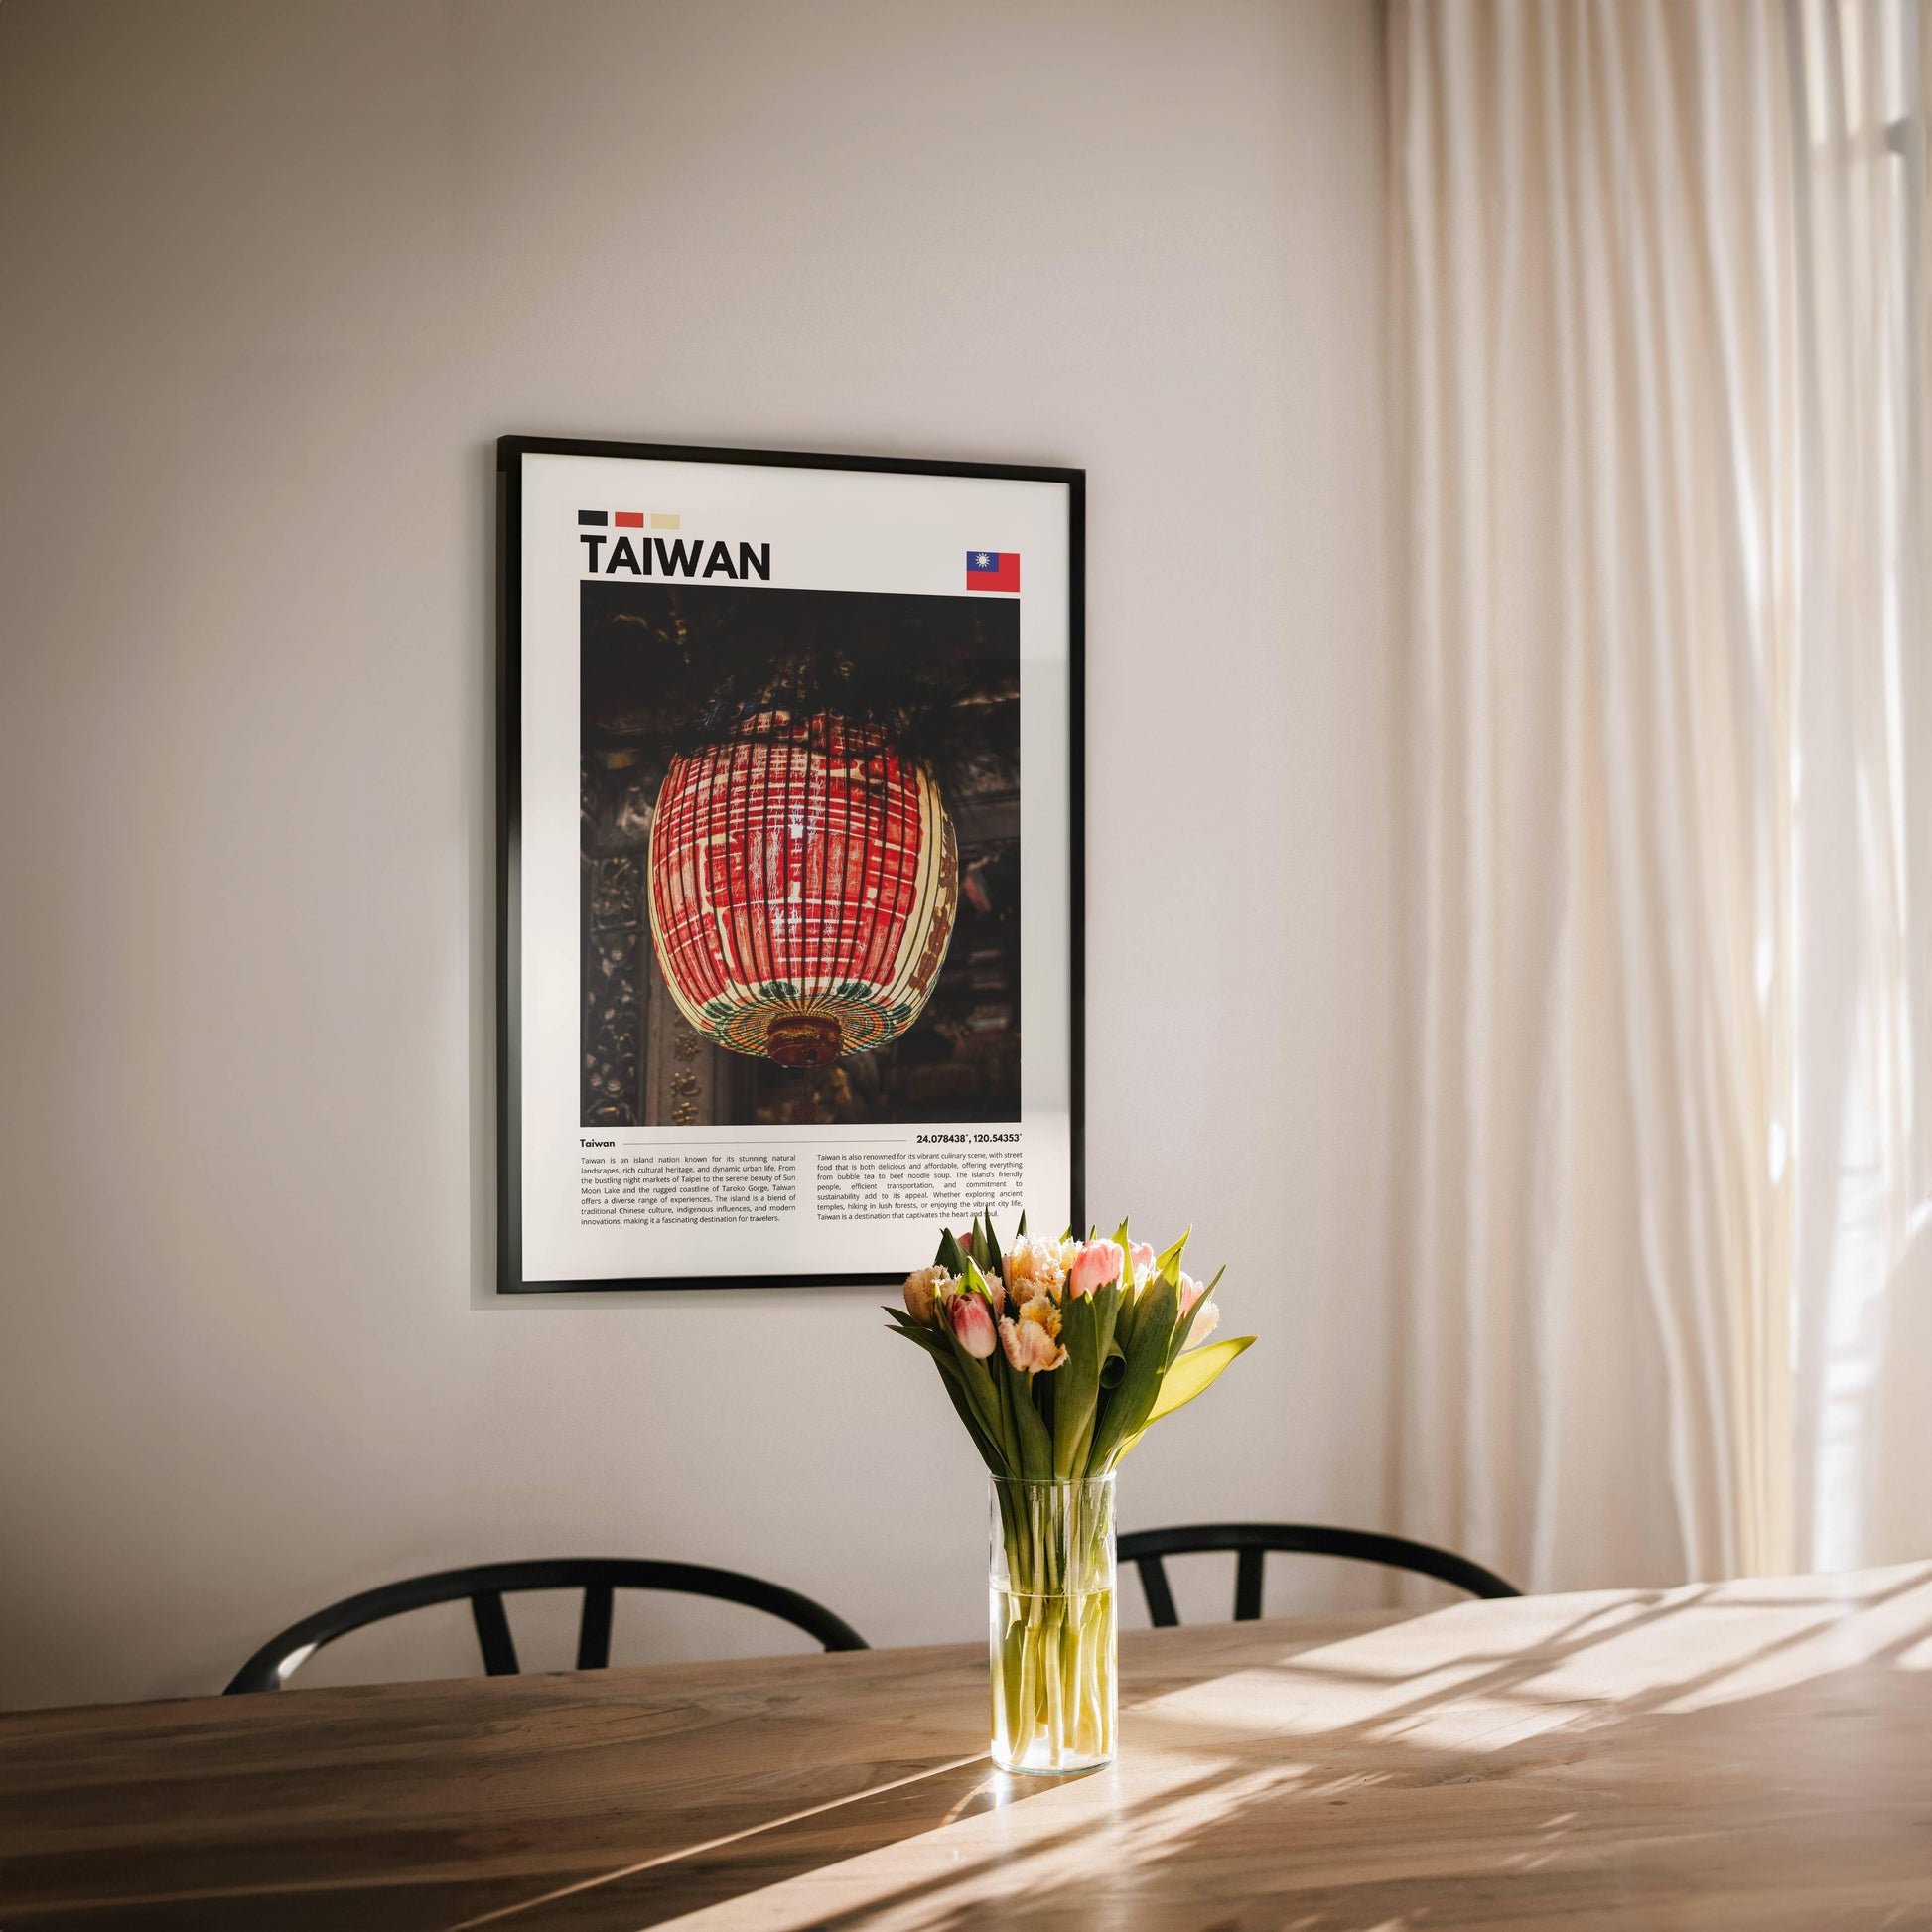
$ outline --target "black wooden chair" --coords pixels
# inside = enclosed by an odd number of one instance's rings
[[[279,1690],[316,1649],[356,1629],[422,1607],[468,1598],[487,1675],[518,1675],[519,1666],[503,1602],[503,1594],[580,1587],[584,1593],[575,1668],[608,1668],[615,1590],[624,1588],[679,1592],[736,1602],[783,1619],[816,1638],[827,1652],[868,1649],[864,1639],[832,1611],[796,1591],[744,1574],[703,1566],[654,1560],[568,1558],[491,1564],[442,1572],[377,1587],[347,1598],[295,1623],[255,1651],[226,1687],[225,1695]]]
[[[1513,1597],[1521,1593],[1494,1573],[1458,1555],[1406,1538],[1352,1529],[1297,1524],[1243,1523],[1187,1526],[1128,1533],[1118,1537],[1118,1557],[1137,1566],[1154,1626],[1177,1626],[1178,1618],[1164,1566],[1166,1557],[1231,1550],[1238,1553],[1233,1619],[1258,1620],[1261,1615],[1265,1557],[1269,1551],[1333,1556],[1385,1565],[1436,1578],[1483,1598]]]

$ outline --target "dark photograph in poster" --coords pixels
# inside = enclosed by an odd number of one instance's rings
[[[1003,598],[587,580],[581,585],[581,1126],[590,1127],[1019,1122],[1022,1107],[1019,602]]]

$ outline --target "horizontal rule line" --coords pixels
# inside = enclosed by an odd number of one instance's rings
[[[694,1149],[730,1146],[798,1147],[800,1151],[809,1151],[810,1147],[839,1145],[850,1146],[896,1146],[911,1144],[903,1137],[875,1137],[853,1138],[841,1137],[827,1140],[818,1140],[802,1145],[784,1139],[742,1139],[693,1141],[686,1144]],[[622,1129],[584,1128],[577,1130],[580,1134],[607,1132],[623,1133]],[[637,1147],[662,1145],[666,1143],[622,1141],[620,1145]]]

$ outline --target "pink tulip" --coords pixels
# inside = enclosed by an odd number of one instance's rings
[[[1157,1258],[1155,1252],[1150,1244],[1142,1242],[1132,1243],[1129,1253],[1129,1258],[1137,1275],[1142,1269],[1152,1270]]]
[[[960,1345],[970,1356],[983,1359],[991,1355],[997,1339],[992,1312],[985,1302],[974,1294],[959,1294],[945,1304],[954,1334]]]
[[[1184,1349],[1191,1349],[1207,1339],[1217,1325],[1220,1311],[1218,1303],[1210,1303],[1195,1315],[1189,1327],[1188,1320],[1205,1291],[1204,1285],[1183,1273],[1180,1278],[1179,1320],[1186,1335]]]
[[[1087,1243],[1074,1261],[1068,1276],[1068,1287],[1074,1296],[1088,1296],[1119,1278],[1125,1261],[1121,1246],[1112,1240],[1102,1239]]]
[[[1016,1322],[1008,1317],[999,1323],[1000,1339],[1008,1362],[1017,1371],[1029,1373],[1052,1371],[1067,1361],[1067,1354],[1045,1327],[1029,1318]]]

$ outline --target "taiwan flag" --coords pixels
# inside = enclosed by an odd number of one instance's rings
[[[966,586],[968,590],[1018,593],[1020,589],[1020,558],[1018,553],[975,550],[966,554]]]

